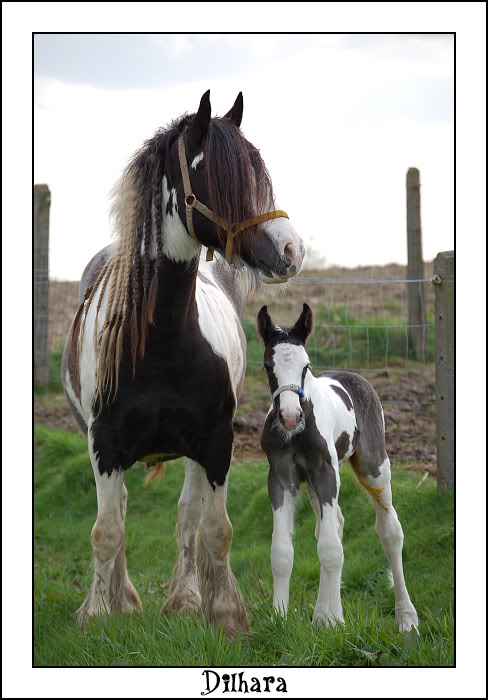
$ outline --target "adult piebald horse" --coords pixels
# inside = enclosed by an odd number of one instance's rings
[[[80,625],[90,616],[116,611],[124,613],[141,608],[141,601],[128,575],[124,550],[124,524],[127,504],[124,471],[138,461],[153,464],[185,456],[185,477],[178,510],[179,554],[164,610],[202,611],[210,621],[222,625],[227,635],[248,629],[246,613],[228,562],[233,530],[226,510],[227,479],[233,446],[232,421],[245,373],[245,339],[240,322],[247,294],[260,283],[283,283],[299,272],[304,254],[303,244],[284,211],[276,210],[270,177],[257,149],[240,132],[243,107],[242,93],[224,118],[211,118],[209,90],[202,97],[197,114],[181,116],[146,142],[131,160],[114,189],[112,213],[115,226],[115,242],[98,253],[85,268],[80,285],[80,306],[69,332],[62,360],[62,381],[74,415],[86,435],[97,488],[98,514],[91,535],[95,574],[89,594],[77,613]],[[201,256],[202,246],[207,248],[206,261]]]

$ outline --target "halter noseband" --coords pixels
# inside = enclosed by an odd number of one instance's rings
[[[187,227],[190,234],[197,242],[200,242],[197,237],[194,230],[192,216],[194,207],[202,214],[222,228],[227,232],[227,239],[225,249],[225,257],[228,263],[232,263],[233,237],[235,232],[249,228],[257,224],[273,219],[282,217],[289,218],[286,212],[282,210],[276,210],[255,216],[238,224],[233,225],[215,214],[207,207],[197,200],[196,196],[193,194],[191,186],[183,136],[178,137],[178,151],[184,188],[184,193]],[[210,262],[213,258],[213,249],[208,247],[206,260]]]
[[[296,384],[289,384],[287,385],[283,385],[274,392],[272,396],[272,400],[274,403],[275,398],[281,393],[285,391],[293,391],[298,394],[300,399],[304,399],[305,395],[303,390],[301,386]]]

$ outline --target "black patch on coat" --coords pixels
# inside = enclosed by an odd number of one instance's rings
[[[113,401],[104,403],[92,427],[93,447],[101,474],[126,469],[146,455],[158,453],[189,457],[202,465],[211,484],[223,485],[230,463],[233,439],[232,416],[236,406],[228,368],[224,359],[216,354],[200,330],[195,299],[195,280],[198,261],[190,263],[163,263],[159,275],[159,293],[165,304],[156,305],[155,322],[149,331],[144,358],[137,357],[136,372],[133,379],[128,329],[124,335],[122,357],[119,372],[119,389]]]
[[[345,455],[348,451],[350,444],[349,434],[344,430],[336,441],[335,446],[336,450],[339,461],[343,459]]]

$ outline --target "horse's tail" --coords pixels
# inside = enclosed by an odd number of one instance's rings
[[[160,462],[149,472],[145,478],[144,483],[145,485],[149,484],[152,480],[157,479],[161,480],[163,479],[166,467],[164,462]]]

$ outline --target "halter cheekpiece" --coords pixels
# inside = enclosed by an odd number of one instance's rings
[[[184,188],[184,193],[187,227],[190,234],[197,242],[200,242],[197,237],[194,230],[192,217],[194,208],[222,228],[227,232],[227,239],[225,249],[225,257],[228,263],[232,264],[233,237],[236,232],[253,226],[260,223],[280,217],[289,218],[286,212],[282,210],[274,210],[254,217],[236,224],[232,224],[215,214],[207,207],[198,200],[192,191],[190,180],[185,148],[184,138],[181,135],[178,139],[178,152]],[[211,261],[213,258],[213,249],[209,247],[207,251],[206,261]]]

